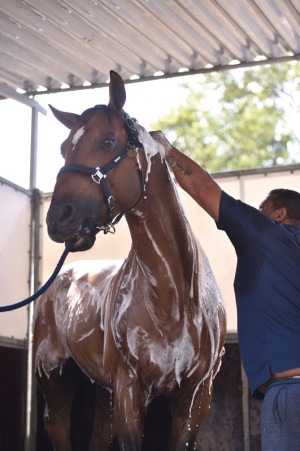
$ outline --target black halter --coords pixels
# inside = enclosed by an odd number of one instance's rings
[[[66,172],[75,171],[90,175],[94,182],[102,186],[104,194],[108,207],[108,219],[105,225],[96,225],[97,231],[103,231],[105,234],[109,232],[114,234],[115,230],[115,225],[119,222],[123,215],[132,210],[141,200],[144,190],[144,180],[143,173],[139,160],[138,163],[138,168],[140,176],[141,188],[140,196],[135,204],[124,212],[120,213],[114,218],[113,216],[113,212],[115,204],[114,198],[110,193],[106,180],[107,173],[119,164],[122,160],[128,156],[131,157],[136,157],[137,153],[136,148],[142,146],[136,135],[135,121],[128,114],[124,112],[125,118],[125,126],[128,136],[128,143],[125,149],[124,149],[115,157],[102,167],[92,168],[84,165],[73,163],[63,166],[60,170],[57,177]]]

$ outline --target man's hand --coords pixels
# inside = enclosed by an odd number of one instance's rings
[[[163,132],[160,130],[156,131],[151,131],[149,132],[152,137],[156,142],[158,145],[159,150],[162,157],[166,159],[166,158],[171,150],[172,148],[172,146],[165,136]]]

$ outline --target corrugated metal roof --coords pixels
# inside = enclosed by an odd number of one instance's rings
[[[90,86],[104,86],[111,68],[117,71],[125,81],[134,79],[145,80],[155,78],[195,73],[207,70],[222,70],[235,61],[243,65],[251,63],[262,57],[271,62],[289,54],[292,59],[300,58],[300,0],[0,0],[0,93],[5,91],[5,87],[15,90],[20,88],[31,94],[46,89],[51,92],[59,90],[64,86],[79,89]]]

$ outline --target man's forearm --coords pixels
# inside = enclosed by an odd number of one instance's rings
[[[221,193],[221,189],[217,183],[213,179],[207,171],[187,156],[174,147],[172,145],[165,154],[166,160],[172,169],[176,179],[181,187],[203,208],[217,221],[219,213],[219,205]]]
[[[214,181],[210,174],[194,161],[176,148],[168,141],[162,131],[152,131],[150,133],[153,139],[157,142],[161,155],[168,163],[172,169],[176,179],[181,187],[216,221],[218,221],[219,213],[219,207],[221,195],[221,189],[218,184]]]

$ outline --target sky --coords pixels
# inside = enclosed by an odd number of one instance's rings
[[[47,110],[47,115],[38,114],[38,150],[37,187],[44,192],[51,192],[54,186],[57,173],[64,163],[60,153],[60,145],[68,136],[69,130],[56,120],[49,108],[48,103],[60,110],[80,114],[86,109],[98,104],[108,104],[108,88],[103,88],[72,92],[64,92],[56,94],[45,94],[36,96],[35,100]],[[9,180],[25,188],[29,187],[31,117],[31,108],[10,99],[0,100],[0,113],[1,131],[0,135],[1,157],[0,176]],[[179,86],[189,80],[190,76],[126,85],[126,103],[123,109],[134,118],[149,131],[151,122],[155,122],[160,115],[164,115],[184,101],[185,91]],[[193,81],[196,81],[196,76],[193,76]]]

